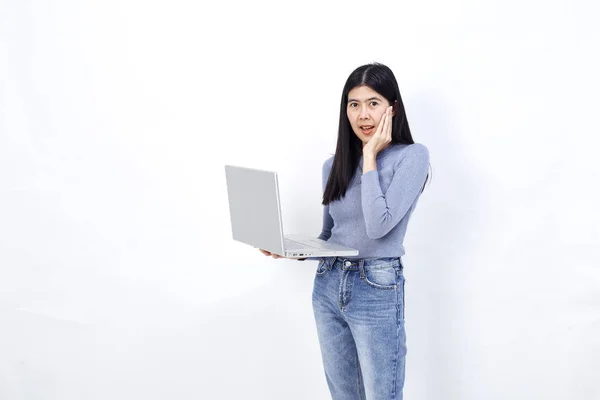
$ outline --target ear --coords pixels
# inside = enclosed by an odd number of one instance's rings
[[[392,114],[394,117],[396,113],[398,108],[398,102],[399,101],[395,100],[392,108]]]

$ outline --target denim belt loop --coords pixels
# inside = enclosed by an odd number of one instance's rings
[[[360,273],[360,277],[361,279],[365,279],[366,275],[364,265],[364,259],[360,259],[358,263]]]

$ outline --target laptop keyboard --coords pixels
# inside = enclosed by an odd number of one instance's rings
[[[286,250],[297,248],[310,247],[325,248],[334,247],[327,243],[315,240],[308,239],[301,241],[295,241],[290,239],[284,238],[284,241]]]
[[[305,244],[295,241],[285,238],[284,239],[284,243],[285,249],[289,251],[289,250],[300,249],[307,246]]]

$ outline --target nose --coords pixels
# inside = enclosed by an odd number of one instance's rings
[[[361,107],[359,115],[359,119],[364,120],[369,119],[369,111],[367,107],[363,106],[364,107]]]

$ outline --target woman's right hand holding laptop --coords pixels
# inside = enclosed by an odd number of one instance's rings
[[[262,249],[258,249],[266,256],[271,256],[276,259],[281,258],[287,258],[270,252]]]
[[[266,256],[271,256],[276,259],[280,258],[291,259],[295,260],[302,261],[306,260],[308,258],[294,258],[284,257],[270,252],[262,249],[258,249]]]
[[[283,257],[278,254],[272,253],[269,251],[261,249],[259,249],[261,253],[262,253],[266,256],[270,256],[274,258],[286,258],[288,257]]]

